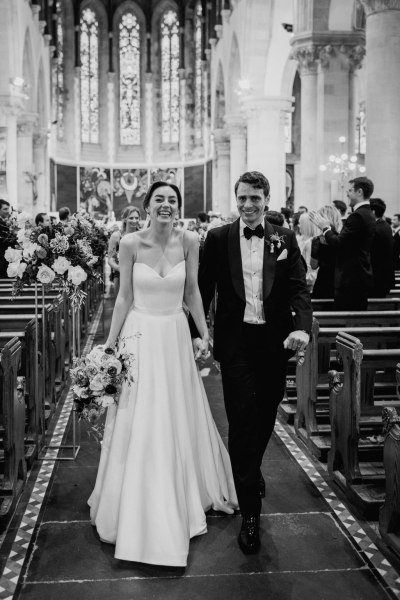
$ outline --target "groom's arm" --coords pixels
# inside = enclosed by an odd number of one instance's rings
[[[207,235],[204,245],[201,259],[199,267],[199,272],[198,279],[200,292],[202,299],[205,316],[207,317],[209,311],[210,305],[215,293],[217,268],[217,247],[216,230],[211,230]],[[198,331],[191,316],[189,318],[189,324],[192,338],[199,337]]]
[[[294,320],[294,329],[306,331],[307,333],[311,333],[312,319],[312,307],[310,294],[307,287],[306,278],[306,273],[301,255],[295,235],[292,233],[291,246],[291,251],[289,256],[290,264],[289,275],[290,303],[295,313]]]

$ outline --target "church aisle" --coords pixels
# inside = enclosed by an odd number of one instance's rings
[[[27,600],[81,599],[92,600],[169,599],[173,600],[230,598],[234,600],[266,598],[300,600],[315,598],[350,600],[375,600],[399,597],[388,589],[395,588],[398,575],[364,535],[358,524],[336,497],[312,462],[293,440],[291,429],[278,423],[263,463],[263,471],[267,486],[267,495],[263,502],[261,522],[261,552],[254,556],[243,556],[236,541],[241,522],[240,516],[229,516],[210,512],[208,516],[208,534],[192,540],[187,569],[181,569],[137,564],[115,560],[113,546],[101,543],[89,520],[89,509],[86,503],[94,484],[99,456],[98,444],[88,437],[82,427],[81,448],[76,461],[56,463],[36,525],[29,540],[25,537],[26,553],[15,594],[7,595],[3,583],[0,597]],[[227,430],[219,373],[215,365],[209,360],[202,372],[214,417],[225,442]],[[101,343],[100,331],[93,343]]]

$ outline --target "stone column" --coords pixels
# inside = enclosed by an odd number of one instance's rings
[[[400,87],[400,0],[361,0],[367,16],[366,37],[366,115],[367,137],[366,160],[366,175],[372,179],[375,185],[375,195],[381,197],[387,203],[387,216],[399,211],[400,168],[400,128],[399,109]]]
[[[37,212],[36,202],[33,196],[33,190],[32,179],[36,174],[35,168],[33,162],[33,134],[36,127],[36,115],[32,114],[26,114],[21,116],[17,124],[17,154],[18,200],[18,208],[25,211],[34,216]]]
[[[187,154],[187,141],[186,137],[187,127],[186,120],[187,116],[186,95],[186,87],[185,70],[181,68],[179,72],[180,78],[179,84],[180,90],[180,107],[179,138],[179,152],[181,160],[184,162]]]
[[[286,204],[286,193],[285,186],[286,182],[285,165],[286,160],[284,136],[284,112],[291,110],[292,100],[288,98],[278,97],[249,97],[242,101],[247,121],[247,171],[257,170],[261,172],[270,180],[271,191],[270,209],[277,210]]]
[[[318,208],[317,184],[319,172],[318,158],[317,137],[317,63],[316,48],[312,44],[304,47],[295,48],[292,53],[292,57],[299,62],[301,81],[301,155],[300,180],[296,181],[295,198],[295,206],[304,205],[310,208]]]
[[[213,210],[220,212],[223,217],[227,217],[231,210],[230,193],[230,147],[228,133],[223,129],[217,129],[213,131],[214,137],[215,157],[213,165],[213,183],[212,202]]]
[[[231,200],[230,207],[232,211],[236,211],[236,199],[234,191],[234,186],[240,175],[246,171],[247,158],[246,141],[246,131],[245,122],[242,115],[238,114],[225,115],[225,121],[230,138],[230,198]]]
[[[47,212],[50,208],[50,174],[48,154],[48,134],[46,130],[41,130],[33,133],[33,163],[34,177],[36,177],[37,197],[36,212]]]

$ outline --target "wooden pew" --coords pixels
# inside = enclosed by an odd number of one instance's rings
[[[400,496],[398,492],[400,483],[400,417],[394,407],[387,407],[383,409],[382,417],[383,425],[383,433],[385,437],[383,454],[383,458],[385,473],[385,501],[379,512],[379,532],[384,542],[400,557]],[[398,387],[398,396],[400,400],[399,388],[400,384],[400,364],[397,364],[396,376]]]
[[[395,327],[400,325],[400,311],[390,310],[383,311],[368,311],[364,312],[358,311],[318,311],[314,312],[314,317],[318,322],[320,328],[325,327],[330,327],[336,333],[341,329],[351,327],[375,327],[378,325],[384,327]],[[297,401],[297,383],[296,378],[297,368],[294,358],[289,361],[286,391],[286,396],[280,405],[278,410],[281,418],[286,422],[290,424],[294,424]],[[332,342],[324,344],[321,343],[318,352],[318,374],[326,374],[329,369],[329,363],[331,354]],[[312,351],[309,346],[305,354],[307,359],[307,352]],[[315,357],[315,350],[311,356]],[[302,375],[308,367],[306,367],[301,374]],[[321,451],[326,453],[326,449]]]
[[[339,332],[335,345],[343,365],[343,371],[332,370],[329,374],[330,388],[330,417],[332,429],[332,446],[328,456],[328,469],[331,476],[345,492],[351,500],[362,506],[366,514],[375,514],[384,499],[384,488],[385,478],[383,466],[383,443],[375,436],[381,432],[383,405],[399,405],[397,398],[381,403],[374,398],[371,377],[378,370],[393,369],[393,383],[394,381],[394,368],[400,357],[400,348],[392,349],[364,349],[360,340],[346,333]]]
[[[0,341],[0,392],[1,396],[0,409],[0,459],[1,463],[0,490],[0,528],[3,530],[11,516],[24,486],[27,472],[25,457],[25,400],[23,390],[18,383],[18,376],[21,371],[22,359],[22,345],[18,338],[14,337],[2,346]]]
[[[297,392],[296,412],[294,421],[296,433],[307,445],[312,453],[321,460],[325,461],[331,445],[330,437],[328,372],[332,366],[332,351],[336,343],[337,328],[319,327],[318,322],[314,318],[309,345],[305,352],[303,365],[298,367],[296,372]],[[375,347],[387,348],[389,347],[396,348],[400,339],[400,327],[382,327],[346,327],[340,331],[362,338],[364,348]],[[374,382],[375,393],[383,397],[385,393],[392,393],[386,382]],[[384,326],[384,316],[382,320]]]
[[[400,293],[398,297],[373,298],[368,300],[368,311],[396,310],[400,310]],[[334,299],[312,299],[312,304],[313,312],[328,311],[334,311]]]

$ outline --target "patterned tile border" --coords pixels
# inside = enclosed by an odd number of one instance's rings
[[[400,576],[371,540],[362,527],[338,498],[334,492],[304,452],[296,443],[287,430],[287,426],[278,421],[276,421],[275,432],[294,458],[317,488],[338,520],[344,527],[353,543],[358,550],[365,561],[377,578],[379,583],[392,597],[400,598]]]
[[[55,460],[45,460],[57,455],[58,448],[48,449],[37,477],[28,503],[17,532],[0,581],[0,599],[12,600],[18,584],[28,549],[37,521],[47,489],[51,479],[55,464]],[[50,442],[50,446],[60,446],[73,408],[73,395],[70,390],[66,397]],[[83,352],[89,351],[100,321],[103,307],[101,302],[93,321]]]

